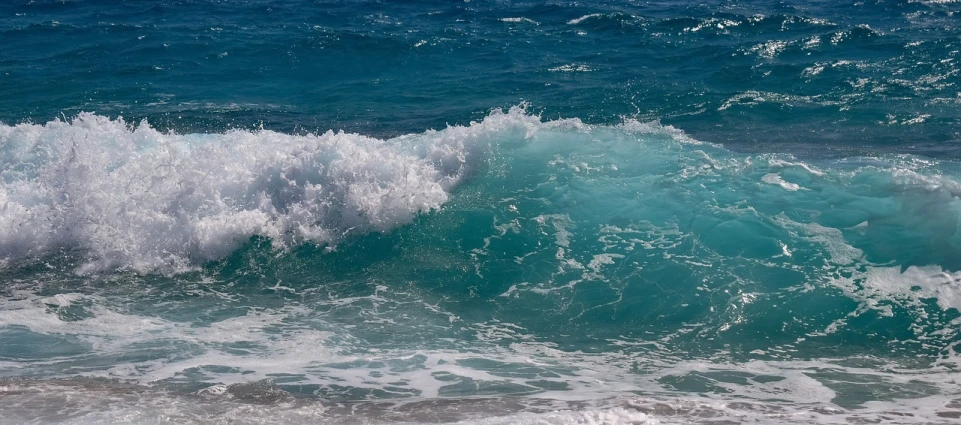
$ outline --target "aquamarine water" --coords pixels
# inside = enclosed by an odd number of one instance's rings
[[[232,2],[184,1],[16,1],[0,7],[0,423],[874,423],[952,423],[961,417],[961,98],[961,4],[955,1],[773,2],[345,2],[258,0]]]

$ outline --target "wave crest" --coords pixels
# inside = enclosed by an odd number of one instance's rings
[[[516,107],[507,113],[496,112],[480,123],[386,140],[340,132],[298,136],[269,131],[232,130],[222,134],[179,134],[159,132],[145,122],[134,125],[85,112],[72,120],[0,127],[0,223],[0,260],[7,265],[60,252],[78,251],[84,260],[78,271],[88,273],[120,268],[138,272],[175,271],[225,256],[255,235],[270,238],[278,249],[310,241],[331,247],[351,234],[385,232],[411,221],[418,214],[438,208],[446,202],[450,192],[468,173],[474,153],[484,149],[484,137],[495,129],[538,120]]]

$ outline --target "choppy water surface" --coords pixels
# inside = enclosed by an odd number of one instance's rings
[[[319,423],[951,423],[961,416],[961,231],[961,166],[958,162],[961,33],[958,2],[627,2],[590,4],[503,2],[430,3],[273,1],[234,2],[13,2],[0,6],[0,408],[8,423]]]

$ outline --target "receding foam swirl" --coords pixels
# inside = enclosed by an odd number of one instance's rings
[[[506,124],[516,125],[532,120],[519,109],[506,113],[496,113],[482,123],[384,140],[344,132],[297,136],[268,131],[231,131],[221,134],[176,134],[159,132],[144,122],[138,125],[85,113],[70,121],[0,126],[0,223],[0,258],[7,264],[63,251],[80,251],[85,261],[78,271],[90,272],[121,268],[138,271],[175,270],[223,257],[253,236],[269,237],[278,248],[308,242],[333,246],[350,234],[387,231],[411,221],[416,214],[439,208],[468,172],[474,151],[483,147],[485,137]]]

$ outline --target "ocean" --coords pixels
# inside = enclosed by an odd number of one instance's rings
[[[0,423],[82,424],[158,423],[505,424],[958,423],[961,414],[961,2],[954,0],[459,1],[187,0],[13,0],[0,3]]]

